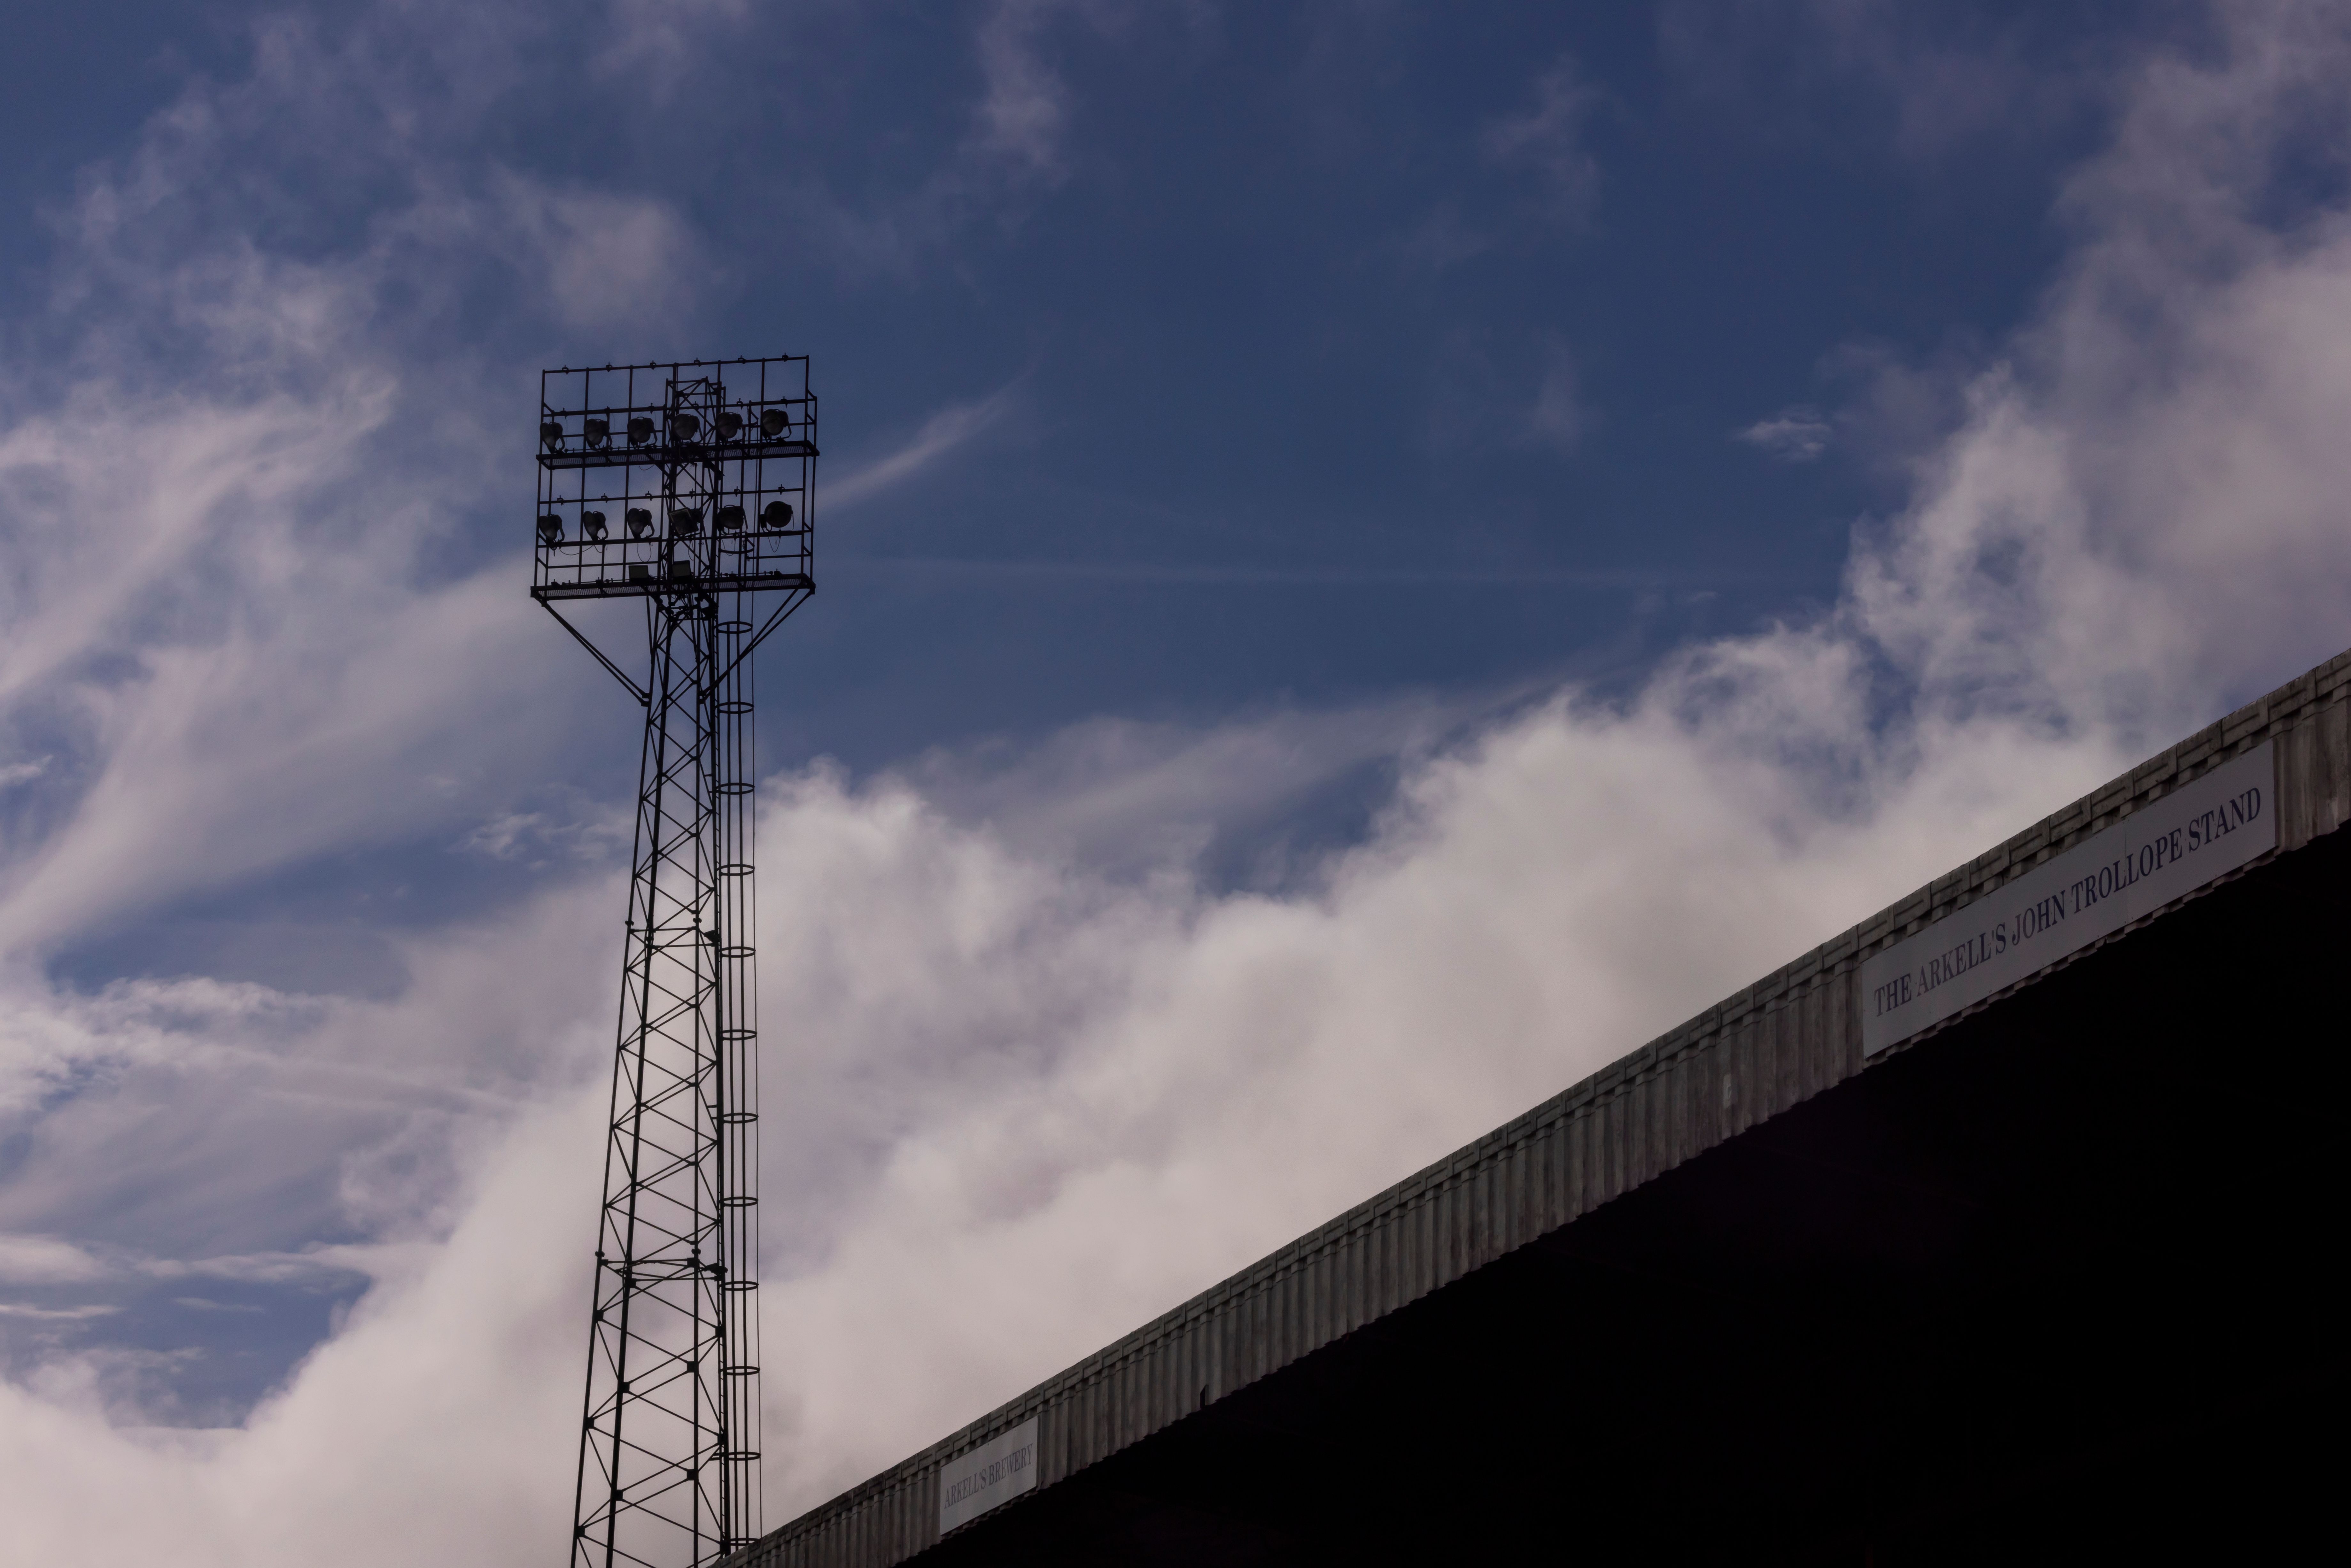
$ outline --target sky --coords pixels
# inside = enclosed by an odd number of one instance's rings
[[[1763,0],[1595,7],[1015,0],[925,5],[630,0],[564,9],[420,0],[313,7],[98,0],[15,17],[0,186],[0,1524],[11,1557],[64,1563],[501,1563],[554,1555],[568,1530],[640,712],[527,597],[538,371],[559,364],[807,352],[823,403],[819,593],[762,651],[759,712],[766,1515],[780,1524],[1591,1071],[2351,640],[2351,14],[2301,0],[2067,5]]]

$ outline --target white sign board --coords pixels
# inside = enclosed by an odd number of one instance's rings
[[[2273,749],[2265,744],[2212,770],[1865,962],[1861,971],[1864,1055],[1868,1056],[1910,1037],[2273,849],[2277,841]]]
[[[1036,1447],[1038,1421],[1033,1417],[979,1448],[946,1462],[940,1472],[940,1531],[942,1534],[1013,1498],[1033,1489],[1036,1483]]]

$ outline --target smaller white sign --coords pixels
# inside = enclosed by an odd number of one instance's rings
[[[1860,975],[1864,1055],[1874,1054],[2030,976],[2274,848],[2277,841],[2273,747],[2267,742],[2157,800],[1864,963]]]
[[[1033,1417],[977,1448],[945,1463],[940,1473],[940,1531],[942,1534],[1035,1487],[1038,1421]]]

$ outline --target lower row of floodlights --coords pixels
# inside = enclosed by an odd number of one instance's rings
[[[705,510],[697,507],[673,507],[668,514],[671,538],[695,538],[701,533]],[[758,517],[759,532],[777,533],[789,529],[795,513],[789,503],[776,499],[765,505]],[[733,504],[718,507],[712,519],[717,533],[742,532],[746,523],[746,508]],[[609,528],[604,512],[584,509],[580,515],[580,533],[584,542],[602,542],[608,538]],[[624,511],[624,521],[630,538],[643,539],[653,535],[653,522],[650,509],[632,507]],[[564,541],[564,520],[551,512],[538,518],[538,532],[542,544],[556,545]]]
[[[668,439],[672,445],[690,445],[701,438],[702,425],[700,415],[678,412],[668,418]],[[770,406],[758,413],[758,437],[770,442],[787,437],[792,422],[787,409]],[[747,423],[742,414],[730,410],[716,413],[712,425],[716,441],[723,444],[743,441]],[[605,449],[611,440],[611,421],[603,417],[589,417],[582,420],[582,441],[589,449]],[[644,446],[653,440],[655,422],[649,416],[634,416],[626,421],[625,438],[629,447]],[[548,420],[541,424],[542,447],[550,453],[562,451],[567,436],[560,423]]]

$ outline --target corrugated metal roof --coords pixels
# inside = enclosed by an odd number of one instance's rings
[[[938,1542],[938,1474],[944,1464],[1034,1417],[1038,1422],[1039,1491],[1521,1246],[1835,1083],[1897,1055],[2014,991],[2014,987],[1864,1062],[1856,977],[1862,961],[2266,740],[2277,743],[2278,849],[2253,865],[2298,850],[2351,819],[2351,653],[2344,653],[2219,721],[1895,904],[1459,1151],[1408,1177],[890,1469],[776,1531],[734,1560],[744,1568],[890,1568]],[[2177,907],[2182,898],[2041,971],[2036,979]]]

